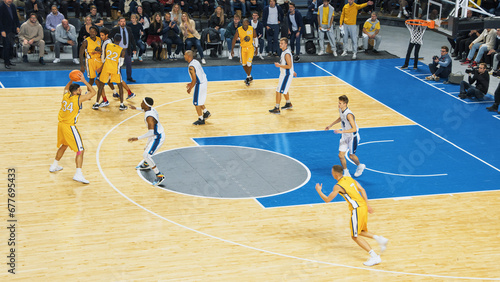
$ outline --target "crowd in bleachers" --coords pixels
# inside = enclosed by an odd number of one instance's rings
[[[127,19],[127,26],[132,28],[134,39],[138,49],[132,60],[143,61],[148,50],[153,50],[150,59],[157,61],[178,59],[183,51],[192,48],[196,49],[201,61],[205,63],[205,51],[209,52],[211,57],[217,57],[223,54],[231,59],[231,42],[235,31],[241,24],[242,18],[249,17],[260,41],[258,57],[262,59],[266,56],[277,56],[281,53],[276,43],[281,36],[290,38],[295,61],[300,61],[299,52],[322,55],[328,52],[337,56],[336,49],[340,36],[334,36],[340,32],[333,22],[331,32],[327,25],[318,24],[318,10],[324,1],[310,0],[301,2],[306,12],[302,15],[296,5],[287,0],[124,0],[25,0],[15,0],[12,5],[16,7],[16,15],[20,22],[16,27],[16,18],[12,21],[15,28],[21,28],[22,20],[26,17],[25,27],[32,27],[39,24],[42,29],[42,39],[39,33],[30,32],[35,37],[22,39],[10,38],[2,45],[6,46],[19,39],[19,50],[23,49],[23,61],[27,61],[26,54],[37,51],[35,47],[41,48],[39,63],[46,64],[42,56],[47,52],[54,52],[53,64],[60,62],[60,52],[63,46],[71,46],[74,64],[78,64],[78,48],[92,26],[112,28],[117,25],[116,17],[123,16]],[[410,17],[415,8],[420,17],[427,9],[427,1],[401,0],[385,0],[373,2],[361,0],[365,4],[357,4],[356,13],[370,13],[376,9],[384,13],[391,13],[400,17]],[[381,39],[379,35],[365,32],[363,22],[355,29],[350,29],[347,23],[344,30],[352,37],[357,37],[351,42],[356,48],[358,33],[364,37],[363,49],[373,46],[376,53]],[[348,0],[325,1],[335,11],[334,16],[339,17]],[[269,23],[269,7],[274,8],[274,4],[277,9],[278,24]],[[480,6],[495,14],[499,7],[493,7],[490,2],[482,0]],[[317,50],[305,48],[305,41],[313,42],[314,46],[318,46]],[[12,29],[10,37],[21,37],[18,30]],[[31,15],[35,15],[36,21],[30,20]],[[323,44],[326,37],[328,49]],[[7,3],[13,0],[0,0]],[[377,42],[371,42],[377,36]],[[460,46],[453,50],[455,54]],[[369,38],[371,46],[367,46]],[[39,41],[45,41],[43,46]]]

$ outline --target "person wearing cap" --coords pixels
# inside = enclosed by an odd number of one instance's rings
[[[123,101],[124,97],[123,92],[122,78],[119,70],[122,64],[124,59],[125,51],[119,44],[122,38],[120,34],[115,34],[114,39],[114,43],[108,43],[103,51],[105,55],[102,67],[96,70],[99,74],[99,79],[100,83],[98,84],[97,101],[98,102],[103,90],[105,84],[109,82],[117,84],[119,89],[120,106],[119,109],[122,110],[126,110],[128,107],[124,105]],[[99,104],[97,102],[93,107],[97,104],[97,108],[99,108]]]
[[[148,141],[143,154],[143,162],[135,168],[139,170],[147,170],[151,169],[156,175],[156,179],[151,183],[155,186],[160,185],[165,179],[164,174],[160,172],[155,162],[152,157],[155,154],[165,141],[165,136],[164,129],[159,120],[159,114],[153,107],[154,102],[152,98],[146,96],[141,103],[141,107],[137,109],[134,105],[129,105],[130,109],[138,110],[145,113],[145,122],[148,128],[148,132],[141,136],[129,138],[128,141],[132,142],[147,138]]]

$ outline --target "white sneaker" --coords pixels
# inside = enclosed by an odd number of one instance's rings
[[[402,14],[402,12],[400,11],[397,17],[400,18],[401,18]]]
[[[363,263],[366,266],[372,266],[380,263],[381,261],[381,259],[379,255],[378,255],[374,257],[370,257],[367,261]]]
[[[347,51],[342,51],[344,52],[340,55],[343,56],[347,56],[347,54],[348,56]]]
[[[344,176],[351,177],[351,176],[348,170],[344,170],[343,175]]]
[[[206,62],[204,58],[202,59],[201,60],[202,64],[206,64]]]
[[[358,177],[361,176],[363,172],[366,167],[366,165],[364,164],[360,164],[357,168],[355,173],[354,176],[354,177]]]
[[[408,11],[407,13],[406,9],[403,9],[403,14],[406,16],[408,16]]]
[[[260,54],[258,55],[261,60],[264,60],[264,58],[262,54]]]
[[[352,59],[355,60],[357,58],[356,53],[353,53]]]
[[[318,53],[319,56],[323,55],[324,54],[325,54],[323,50],[320,50]]]
[[[333,52],[333,54],[336,58],[338,55],[335,49]]]
[[[74,58],[73,61],[74,64],[80,64],[79,59],[78,58]]]
[[[80,182],[84,184],[89,184],[89,181],[84,178],[83,175],[77,175],[75,174],[73,178],[73,180]]]
[[[231,60],[233,59],[231,58],[233,58],[231,54],[229,54],[228,59]]]
[[[362,175],[363,172],[366,167],[366,165],[362,164],[360,164],[357,168],[355,173],[354,176],[354,177],[358,177]]]
[[[52,166],[51,164],[51,167],[49,169],[50,172],[55,172],[59,171],[63,169],[64,168],[58,165],[56,166]]]
[[[385,238],[384,237],[379,235],[378,238],[377,240],[376,238],[377,243],[379,244],[381,253],[385,251],[387,247],[387,245],[389,240]]]
[[[53,62],[54,63],[59,63],[60,61],[60,59],[59,58],[55,58]]]

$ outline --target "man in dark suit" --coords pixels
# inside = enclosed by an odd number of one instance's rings
[[[280,25],[283,21],[284,15],[282,10],[280,6],[276,4],[276,0],[270,0],[269,2],[270,4],[264,8],[263,15],[263,24],[266,29],[266,35],[268,43],[267,45],[268,51],[268,56],[278,56],[281,54],[281,50],[279,47],[279,41]]]
[[[114,38],[114,34],[119,34],[122,36],[122,40],[118,45],[126,50],[124,60],[126,67],[127,82],[137,82],[132,77],[131,55],[136,53],[136,41],[134,38],[132,31],[130,27],[126,25],[126,21],[124,17],[120,17],[118,22],[118,26],[112,28],[110,33],[109,38]]]
[[[4,2],[0,4],[0,30],[3,48],[3,56],[5,68],[9,69],[14,65],[10,60],[12,54],[12,50],[15,36],[20,30],[20,23],[17,14],[17,9],[13,3],[12,4],[13,0],[4,0]]]
[[[300,51],[301,47],[300,45],[301,35],[303,32],[304,27],[302,15],[299,11],[295,9],[295,4],[290,2],[289,7],[289,12],[285,18],[286,26],[288,30],[288,34],[290,37],[290,47],[293,54],[295,48],[294,58],[294,62],[298,62],[300,59],[299,54],[300,56]]]

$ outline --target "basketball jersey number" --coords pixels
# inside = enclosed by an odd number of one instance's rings
[[[72,102],[68,104],[67,105],[67,101],[63,101],[63,105],[61,110],[64,111],[62,112],[69,111],[71,113],[73,110],[73,102]]]
[[[351,185],[350,186],[354,188],[356,191],[356,192],[360,193],[359,192],[356,185],[354,184],[356,183],[351,183]]]
[[[114,52],[110,51],[112,50],[107,50],[106,52],[107,54],[106,59],[109,59],[113,61],[117,61],[118,53]]]

